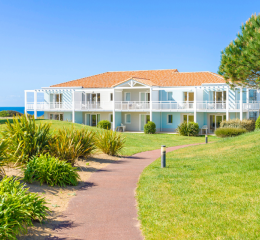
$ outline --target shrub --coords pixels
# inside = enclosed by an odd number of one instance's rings
[[[222,137],[232,137],[240,135],[248,131],[245,130],[247,129],[241,128],[230,128],[224,127],[226,128],[219,128],[215,130],[215,132],[216,136],[224,138]]]
[[[7,145],[6,141],[0,141],[0,177],[2,177],[3,176],[5,172],[3,168],[4,164],[5,166],[6,157],[6,153]]]
[[[1,111],[0,113],[0,117],[9,117],[9,115],[8,111]]]
[[[97,126],[98,128],[107,129],[105,130],[110,130],[111,128],[111,123],[107,120],[103,120],[99,122]]]
[[[119,155],[121,152],[124,146],[125,142],[125,137],[123,137],[121,133],[117,133],[111,130],[104,130],[98,133],[97,132],[96,141],[96,145],[103,153],[114,156],[115,155]]]
[[[65,160],[69,162],[73,165],[74,165],[75,161],[80,157],[86,157],[90,155],[96,148],[95,143],[94,132],[90,131],[86,130],[88,129],[75,130],[72,125],[71,129],[64,128],[59,130],[58,133],[54,138],[50,145],[51,151],[51,155],[57,157],[62,160]]]
[[[0,194],[1,198],[0,205],[0,239],[16,239],[16,236],[20,234],[26,234],[28,226],[32,226],[32,220],[39,220],[40,222],[45,219],[49,210],[45,205],[46,203],[44,199],[39,197],[38,194],[28,192],[28,188],[25,188],[25,185],[20,183],[16,178],[9,177],[5,177],[0,183]]]
[[[71,164],[64,161],[60,161],[58,158],[52,157],[48,154],[44,155],[40,155],[39,157],[34,156],[27,164],[24,170],[24,181],[31,183],[34,181],[38,181],[42,184],[45,183],[51,186],[56,186],[64,187],[67,185],[71,185],[76,186],[80,178],[77,172],[77,168],[71,166]]]
[[[147,134],[154,134],[156,131],[156,124],[153,122],[149,121],[148,123],[144,125],[144,133]]]
[[[260,116],[259,116],[256,121],[255,124],[255,129],[260,129]]]
[[[255,127],[255,121],[253,120],[245,119],[241,121],[242,120],[237,119],[233,119],[231,120],[226,120],[221,122],[220,125],[221,128],[243,128],[247,130],[248,132],[253,131],[254,131]]]
[[[13,118],[13,124],[7,119],[6,127],[2,133],[4,138],[7,142],[8,146],[7,151],[8,155],[7,157],[11,160],[18,162],[23,163],[27,162],[31,157],[48,151],[48,146],[51,139],[51,136],[49,132],[51,124],[42,124],[36,125],[34,118],[30,119],[25,116],[17,117]]]
[[[197,136],[199,133],[199,127],[198,123],[192,122],[185,122],[181,123],[178,127],[177,130],[180,135],[187,136]]]

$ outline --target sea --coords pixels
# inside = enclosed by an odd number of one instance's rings
[[[16,111],[23,114],[25,109],[24,107],[0,107],[0,111],[9,110]],[[37,117],[42,117],[40,116],[44,115],[44,111],[38,111],[37,113]],[[27,111],[27,113],[32,115],[35,113],[32,111]]]

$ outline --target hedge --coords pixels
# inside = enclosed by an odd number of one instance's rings
[[[242,128],[249,132],[254,131],[255,127],[255,121],[253,120],[245,119],[241,121],[242,120],[237,119],[233,119],[231,120],[226,120],[221,122],[220,125],[221,128]]]

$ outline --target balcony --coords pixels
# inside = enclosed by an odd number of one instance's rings
[[[150,111],[151,106],[153,111],[172,111],[181,112],[194,111],[195,103],[193,102],[182,102],[160,101],[151,101],[153,102],[145,101],[124,101],[90,102],[74,101],[74,109],[77,111],[113,111],[113,102],[115,105],[115,111]],[[40,103],[32,103],[27,103],[26,107],[28,111],[34,111],[36,106],[36,111],[73,111],[73,102],[51,103],[44,102]],[[200,101],[196,103],[196,111],[226,111],[227,104],[224,102]],[[248,103],[243,103],[243,111],[256,111],[260,110],[260,102],[252,102]],[[240,111],[240,102],[229,102],[229,111]]]

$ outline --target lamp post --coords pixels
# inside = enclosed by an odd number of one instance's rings
[[[205,142],[207,145],[208,141],[208,135],[206,133],[205,138]]]
[[[161,147],[161,168],[165,168],[166,166],[166,147],[167,146],[163,145]]]

